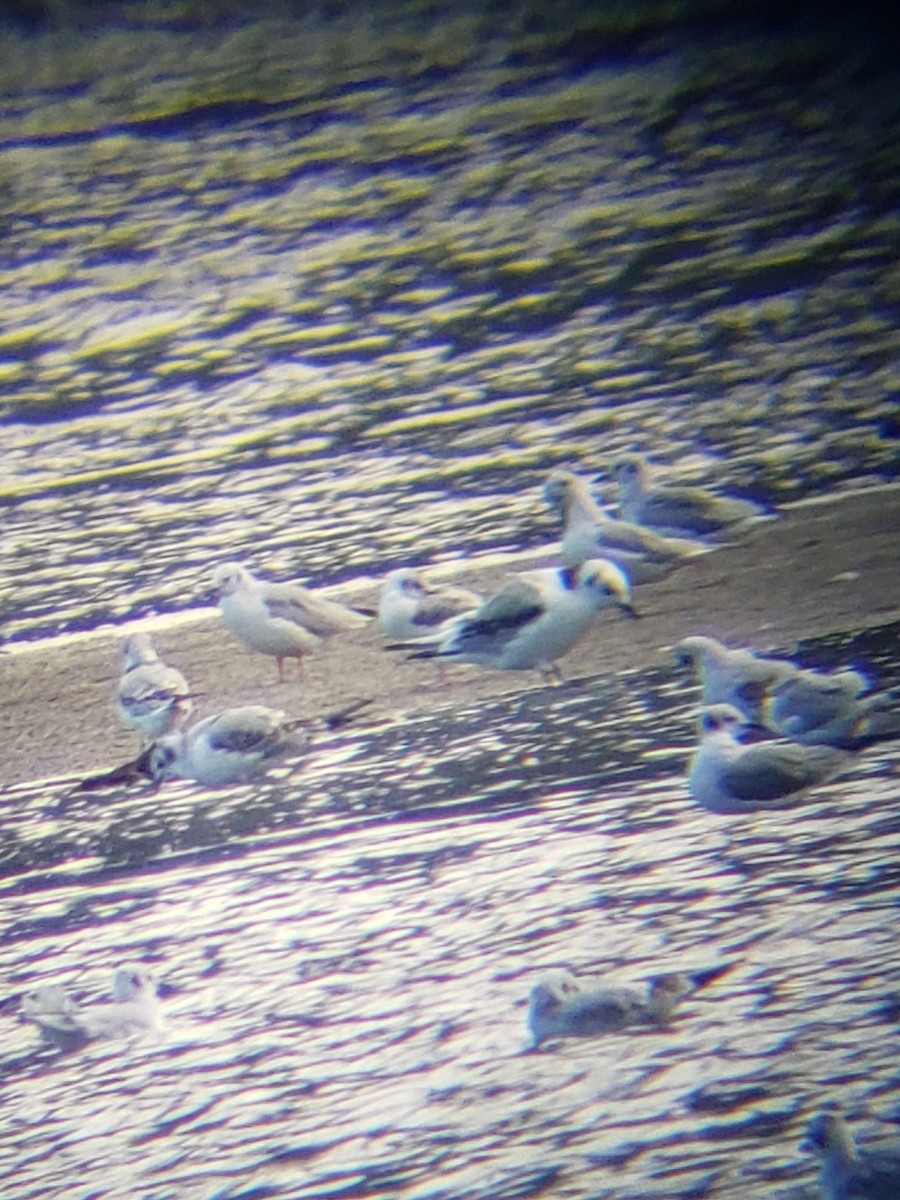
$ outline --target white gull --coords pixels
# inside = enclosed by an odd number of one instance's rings
[[[97,1039],[125,1038],[138,1033],[163,1030],[164,1020],[152,972],[142,964],[125,964],[118,968],[114,977],[112,1002],[82,1008],[60,985],[45,985],[23,1000],[23,1015],[38,1025],[45,1039],[65,1049],[72,1049]]]

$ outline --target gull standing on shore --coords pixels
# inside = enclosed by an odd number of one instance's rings
[[[636,453],[619,457],[612,465],[612,473],[619,487],[619,507],[623,519],[667,535],[694,538],[719,534],[736,527],[774,516],[757,503],[746,499],[723,496],[701,488],[654,482],[652,469],[645,457]]]
[[[227,563],[216,567],[213,582],[223,620],[231,632],[251,650],[274,657],[277,661],[280,681],[285,681],[284,664],[287,658],[296,659],[298,676],[303,677],[303,656],[317,647],[322,639],[363,626],[370,618],[363,613],[315,593],[296,583],[269,583],[256,578],[239,563]]]
[[[824,1112],[815,1118],[809,1126],[802,1148],[814,1153],[820,1164],[819,1188],[823,1200],[898,1200],[900,1196],[900,1146],[860,1150],[842,1117],[837,1112]]]
[[[150,741],[180,728],[189,718],[193,708],[188,683],[182,674],[159,658],[149,634],[141,632],[129,635],[123,646],[124,668],[118,691],[118,711],[124,723]]]
[[[593,498],[585,480],[565,470],[553,470],[544,486],[544,495],[548,504],[563,516],[564,528],[560,551],[563,562],[569,566],[576,566],[590,558],[604,558],[615,563],[627,572],[633,585],[660,579],[691,559],[708,552],[710,547],[698,542],[679,538],[668,538],[633,523],[607,515]]]
[[[500,670],[536,669],[561,679],[556,662],[585,635],[597,612],[612,605],[635,617],[627,575],[616,565],[605,560],[589,560],[576,568],[542,568],[511,576],[505,585],[473,612],[454,618],[429,639],[397,644],[388,648],[412,650],[411,658],[435,658],[472,663]]]
[[[430,586],[420,571],[410,568],[401,568],[389,572],[384,581],[377,614],[380,627],[385,636],[395,641],[406,641],[430,634],[450,620],[480,607],[484,598],[466,589],[450,586]]]
[[[64,1049],[74,1049],[96,1039],[125,1038],[137,1033],[163,1030],[164,1020],[152,973],[146,966],[125,964],[119,967],[114,978],[112,1002],[84,1009],[59,985],[45,985],[23,1000],[23,1015],[38,1025],[45,1039]]]
[[[703,709],[700,721],[701,742],[689,768],[688,787],[693,799],[711,812],[733,814],[786,807],[808,788],[827,781],[838,772],[847,760],[847,754],[828,746],[804,746],[789,742],[766,742],[743,746],[737,739],[737,734],[746,723],[741,712],[731,705],[717,704]]]
[[[748,649],[730,649],[712,637],[691,636],[680,641],[673,648],[676,661],[683,666],[692,668],[702,688],[701,703],[705,706],[723,703],[732,705],[741,711],[750,722],[762,721],[763,706],[770,691],[784,681],[796,674],[796,668],[788,661],[760,657]]]
[[[666,1027],[680,1000],[714,980],[730,968],[728,964],[700,972],[664,974],[651,978],[644,989],[631,985],[608,985],[597,980],[581,981],[567,971],[557,979],[541,982],[532,990],[529,1003],[528,1024],[536,1047],[547,1038],[558,1036],[584,1036],[617,1031],[636,1026]]]

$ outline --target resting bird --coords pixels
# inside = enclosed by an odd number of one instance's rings
[[[484,602],[482,597],[466,589],[449,586],[433,587],[427,584],[419,571],[409,568],[400,568],[389,573],[384,581],[378,611],[378,623],[386,637],[396,641],[405,641],[428,635],[451,619],[478,608]]]
[[[153,976],[147,967],[140,964],[120,966],[115,973],[112,1002],[82,1009],[59,985],[46,985],[24,999],[22,1015],[38,1024],[45,1039],[64,1049],[73,1049],[97,1039],[124,1038],[137,1033],[162,1030],[164,1022]]]
[[[646,459],[640,454],[621,455],[612,465],[612,473],[619,487],[619,508],[623,519],[667,535],[694,538],[719,534],[729,529],[771,516],[761,505],[749,500],[718,495],[700,488],[653,482],[652,471]]]
[[[159,658],[148,633],[134,633],[124,642],[124,668],[118,691],[118,708],[122,721],[149,741],[181,727],[189,718],[193,708],[188,684],[183,675],[176,669],[167,665]]]
[[[872,742],[900,735],[900,704],[895,692],[869,694],[869,682],[860,672],[852,670],[826,674],[811,670],[798,670],[779,683],[771,693],[765,711],[765,722],[777,732],[803,744],[824,744],[849,749],[857,749]]]
[[[752,651],[745,649],[731,650],[715,639],[701,636],[693,636],[682,640],[674,648],[675,660],[682,665],[692,668],[702,687],[702,704],[707,706],[721,703],[730,704],[738,709],[752,722],[761,722],[764,703],[770,690],[796,673],[796,668],[787,661],[759,657]]]
[[[358,700],[323,719],[288,719],[285,712],[258,705],[236,707],[203,719],[186,730],[160,738],[139,761],[142,771],[156,783],[175,778],[189,779],[208,787],[226,786],[249,781],[260,776],[290,754],[300,753],[308,747],[310,731],[317,726],[334,729],[346,723],[355,712],[369,704],[370,700]]]
[[[694,541],[665,537],[633,523],[608,516],[594,500],[585,481],[568,471],[554,470],[545,482],[544,495],[549,505],[563,515],[564,529],[560,552],[564,563],[572,567],[592,558],[603,558],[614,562],[626,571],[632,583],[637,584],[660,579],[691,559],[709,551],[709,547]]]
[[[613,605],[634,616],[628,579],[615,564],[602,560],[590,560],[577,568],[543,568],[515,575],[476,610],[446,623],[432,638],[388,647],[413,651],[410,657],[439,658],[504,670],[538,669],[560,678],[556,662],[584,636],[598,610]]]
[[[900,1196],[900,1147],[859,1150],[842,1117],[837,1112],[824,1112],[815,1118],[808,1128],[803,1148],[813,1152],[820,1162],[819,1188],[823,1200],[898,1200]]]
[[[790,742],[767,742],[744,746],[737,740],[737,733],[746,723],[741,713],[731,705],[719,704],[703,709],[700,721],[701,742],[690,767],[688,785],[692,797],[705,808],[716,813],[730,814],[786,807],[809,787],[827,781],[841,769],[848,757],[842,752],[829,746],[803,746]]]
[[[280,681],[284,681],[284,661],[289,658],[296,659],[298,675],[303,676],[302,657],[319,645],[321,639],[365,625],[369,617],[361,612],[312,592],[297,583],[270,583],[259,580],[238,563],[225,563],[215,569],[213,581],[223,619],[227,627],[250,649],[277,658]]]
[[[539,983],[532,991],[529,1004],[528,1023],[536,1047],[550,1036],[583,1036],[618,1031],[635,1026],[666,1027],[680,1000],[723,974],[730,967],[722,965],[703,972],[663,974],[650,979],[645,989],[627,985],[607,985],[597,980],[580,981],[568,971],[558,979]]]

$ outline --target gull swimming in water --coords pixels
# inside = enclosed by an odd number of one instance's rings
[[[719,495],[701,488],[654,482],[650,465],[641,454],[622,455],[612,464],[612,473],[619,487],[619,508],[624,519],[667,535],[694,538],[719,534],[729,529],[773,516],[760,505],[750,500]]]
[[[193,708],[188,684],[182,674],[159,658],[149,634],[140,632],[129,636],[123,645],[124,667],[118,691],[118,708],[122,721],[145,738],[151,740],[181,727],[189,718]]]
[[[631,985],[608,985],[597,980],[580,981],[568,971],[555,980],[541,982],[533,988],[529,999],[528,1024],[536,1047],[547,1038],[559,1036],[584,1036],[619,1031],[631,1027],[664,1027],[668,1025],[680,1000],[719,977],[730,967],[723,965],[705,971],[690,973],[668,973],[651,978],[644,989]]]
[[[378,621],[384,635],[394,641],[408,641],[431,633],[450,620],[480,607],[484,598],[466,589],[450,586],[433,587],[426,583],[420,571],[409,568],[400,568],[390,572],[384,580],[378,611]]]
[[[824,744],[849,749],[856,749],[875,741],[900,735],[900,704],[894,692],[869,694],[869,682],[861,672],[848,670],[827,674],[805,669],[796,671],[776,686],[769,696],[764,721],[777,732],[803,744]]]
[[[638,584],[659,579],[691,559],[708,552],[710,547],[698,542],[679,538],[668,538],[636,524],[607,515],[593,498],[586,481],[566,470],[553,470],[544,486],[544,495],[549,505],[563,515],[564,529],[560,551],[563,562],[572,567],[588,559],[601,557],[614,562],[627,572],[633,584]]]
[[[370,701],[360,700],[323,719],[289,719],[283,711],[259,705],[251,705],[228,709],[220,714],[204,718],[186,730],[160,738],[143,757],[141,768],[156,783],[175,778],[189,779],[207,787],[228,786],[257,778],[290,754],[304,751],[309,743],[309,732],[315,725],[335,730]]]
[[[689,792],[697,802],[712,812],[730,814],[781,808],[791,803],[809,787],[826,781],[836,774],[848,759],[845,753],[828,746],[804,746],[784,741],[756,743],[745,747],[737,739],[737,733],[746,723],[741,712],[730,704],[716,704],[703,709],[700,721],[701,743],[692,761],[688,777]]]
[[[737,708],[753,723],[761,720],[764,702],[770,690],[796,673],[796,668],[787,661],[760,657],[748,649],[731,650],[712,637],[691,636],[677,643],[674,648],[676,662],[693,669],[702,687],[701,703],[706,706],[722,703],[730,704]]]
[[[74,1049],[96,1039],[125,1038],[137,1033],[163,1030],[164,1020],[152,972],[145,966],[125,964],[119,967],[114,977],[112,1002],[83,1009],[60,985],[45,985],[23,1000],[23,1015],[38,1024],[45,1039],[64,1049]]]
[[[537,669],[561,677],[555,662],[571,649],[586,633],[597,611],[615,605],[631,616],[635,616],[628,579],[619,566],[604,560],[589,560],[576,568],[542,568],[515,575],[477,609],[448,623],[429,639],[397,644],[389,648],[414,650],[411,657],[439,658],[504,670]]]
[[[900,1196],[900,1146],[860,1150],[842,1117],[837,1112],[824,1112],[815,1118],[809,1126],[802,1148],[814,1153],[820,1162],[819,1188],[823,1200],[898,1200]]]
[[[363,626],[369,618],[363,613],[315,593],[296,583],[270,583],[259,580],[240,564],[226,562],[215,569],[213,581],[223,619],[229,630],[250,649],[277,658],[280,681],[284,681],[284,663],[287,658],[296,659],[298,675],[303,676],[302,656],[316,648],[322,639]]]

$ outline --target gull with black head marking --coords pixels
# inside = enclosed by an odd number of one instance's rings
[[[190,717],[193,707],[188,683],[181,673],[161,660],[155,649],[150,634],[139,632],[129,636],[123,645],[124,667],[118,690],[118,710],[123,722],[146,739],[151,740],[181,728]]]
[[[334,730],[347,723],[354,714],[369,704],[370,700],[357,700],[324,718],[316,719],[307,718],[289,719],[283,711],[260,705],[236,707],[203,719],[186,730],[160,738],[143,757],[140,768],[156,783],[178,778],[192,780],[206,787],[219,787],[248,782],[261,776],[288,756],[305,751],[309,745],[311,731],[318,727]]]
[[[809,788],[827,781],[840,771],[847,761],[847,754],[828,746],[804,746],[785,741],[764,742],[743,746],[737,736],[746,723],[740,711],[728,704],[717,704],[702,709],[700,720],[701,743],[690,765],[688,787],[693,798],[710,812],[733,814],[781,808],[792,805]]]
[[[67,1050],[75,1049],[93,1040],[126,1038],[136,1034],[161,1031],[164,1026],[164,1017],[158,998],[153,973],[144,964],[126,964],[119,967],[114,976],[112,1001],[83,1009],[60,985],[45,985],[23,1000],[23,1016],[38,1025],[45,1040]]]
[[[223,620],[232,633],[250,649],[274,657],[277,661],[280,681],[284,682],[284,663],[289,658],[296,659],[298,676],[303,677],[303,656],[317,647],[323,639],[361,627],[370,619],[369,615],[314,592],[296,583],[272,583],[259,580],[240,564],[228,563],[216,567],[213,582]]]
[[[542,568],[511,576],[498,591],[473,612],[457,617],[430,639],[392,645],[387,648],[412,650],[411,658],[439,658],[448,661],[466,662],[501,670],[536,669],[559,680],[562,676],[556,664],[586,633],[598,611],[613,606],[635,617],[627,575],[613,563],[602,560],[589,560],[575,568]]]
[[[612,473],[619,487],[619,509],[624,519],[667,536],[698,538],[736,530],[764,519],[772,519],[775,515],[751,500],[720,495],[701,488],[656,482],[650,465],[644,455],[628,454],[618,458],[612,465]]]
[[[633,584],[651,582],[667,575],[690,560],[708,552],[711,548],[701,543],[679,538],[668,538],[633,523],[607,515],[593,498],[586,481],[566,470],[553,470],[544,486],[544,495],[550,507],[562,514],[564,525],[560,554],[564,563],[573,567],[591,558],[603,558],[615,563],[626,572]]]
[[[898,1200],[900,1196],[900,1145],[860,1149],[841,1115],[834,1111],[826,1111],[817,1116],[810,1124],[802,1148],[815,1154],[820,1164],[819,1187],[822,1200]]]
[[[580,980],[567,971],[552,979],[543,981],[534,987],[529,1000],[528,1023],[536,1048],[548,1038],[566,1036],[587,1036],[620,1031],[635,1027],[666,1028],[682,999],[715,980],[730,968],[730,964],[724,964],[704,971],[668,973],[652,977],[645,987],[610,984],[602,980]]]
[[[484,598],[466,589],[448,585],[431,586],[420,571],[410,568],[400,568],[390,572],[384,580],[378,610],[379,625],[385,636],[395,641],[407,641],[431,634],[451,620],[480,607]]]

